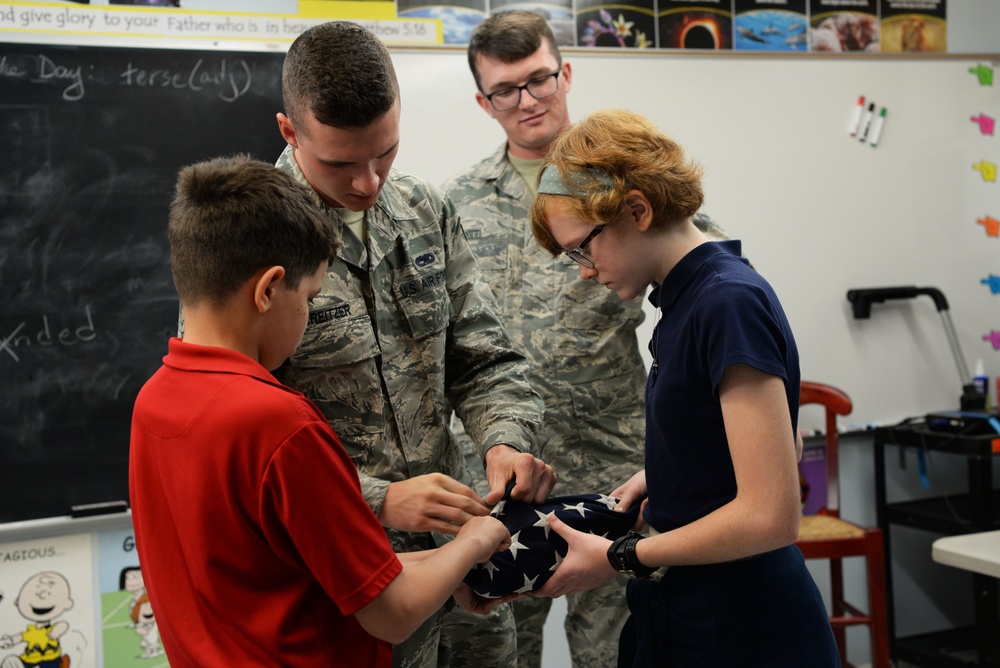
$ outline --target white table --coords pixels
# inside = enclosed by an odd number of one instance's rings
[[[1000,531],[987,531],[939,538],[932,543],[932,559],[936,562],[1000,579]]]

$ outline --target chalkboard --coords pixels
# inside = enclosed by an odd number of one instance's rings
[[[128,498],[127,471],[130,413],[137,391],[160,364],[169,337],[176,331],[178,304],[170,275],[165,222],[178,168],[217,155],[246,152],[272,162],[283,147],[274,116],[280,109],[280,68],[284,54],[2,44],[0,50],[0,287],[0,522],[67,515],[71,506]]]

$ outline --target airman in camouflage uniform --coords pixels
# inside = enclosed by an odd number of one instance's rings
[[[312,301],[307,329],[297,352],[276,374],[315,402],[327,417],[358,469],[364,497],[382,522],[397,553],[434,548],[470,516],[487,514],[509,480],[516,477],[523,499],[545,499],[555,481],[552,469],[530,454],[542,407],[537,394],[525,380],[525,358],[513,350],[494,301],[462,232],[454,207],[440,189],[390,168],[399,142],[399,92],[387,50],[372,33],[351,22],[328,22],[304,32],[290,48],[282,74],[286,114],[278,115],[279,127],[288,145],[276,165],[313,189],[322,208],[334,221],[344,248],[329,266],[320,295]],[[477,665],[513,665],[513,626],[508,603],[498,607],[469,645],[478,653]],[[439,649],[442,611],[393,652],[396,667],[449,666],[448,649]],[[473,480],[447,423],[454,409],[477,445],[478,469],[485,463],[492,496],[483,501],[469,486]]]
[[[503,126],[509,138],[493,155],[450,179],[444,186],[461,214],[464,231],[500,306],[509,335],[530,362],[529,382],[542,396],[546,409],[536,452],[559,475],[557,494],[610,493],[643,467],[645,368],[635,330],[643,322],[642,295],[626,302],[596,282],[580,279],[579,265],[563,254],[555,260],[533,240],[529,216],[542,155],[556,134],[570,124],[564,101],[572,80],[569,64],[562,62],[547,23],[531,12],[509,11],[493,15],[477,27],[470,44],[470,60],[480,88],[479,104]],[[600,588],[568,597],[565,626],[574,666],[581,668],[616,665],[619,633],[628,615],[623,577]],[[515,600],[519,668],[537,667],[541,664],[542,630],[552,601],[541,597]],[[499,112],[487,94],[510,89],[510,83],[527,84],[512,108]],[[708,217],[698,213],[694,223],[712,239],[728,238]],[[543,117],[541,129],[534,132],[521,122],[536,123]],[[551,91],[551,72],[558,72],[558,90]]]

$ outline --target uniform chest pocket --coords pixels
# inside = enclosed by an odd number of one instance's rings
[[[356,363],[377,356],[378,348],[373,329],[363,300],[358,299],[329,305],[310,311],[309,322],[297,351],[291,359],[292,366],[321,367]]]
[[[639,325],[643,320],[641,296],[628,300],[623,300],[613,291],[594,281],[579,279],[579,268],[569,258],[561,257],[561,261],[573,263],[571,270],[565,274],[566,280],[560,291],[557,310],[560,324],[570,330],[590,330],[594,332],[618,328],[633,328]]]
[[[501,305],[505,303],[508,266],[514,267],[518,263],[517,248],[513,245],[508,231],[495,224],[486,224],[476,219],[467,225],[463,217],[463,224],[465,236],[474,253],[482,274],[490,286],[497,301]]]

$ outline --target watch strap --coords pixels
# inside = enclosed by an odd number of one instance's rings
[[[636,543],[645,537],[635,532],[631,532],[613,541],[607,552],[609,563],[617,572],[639,578],[649,578],[658,570],[640,563],[636,553]]]

